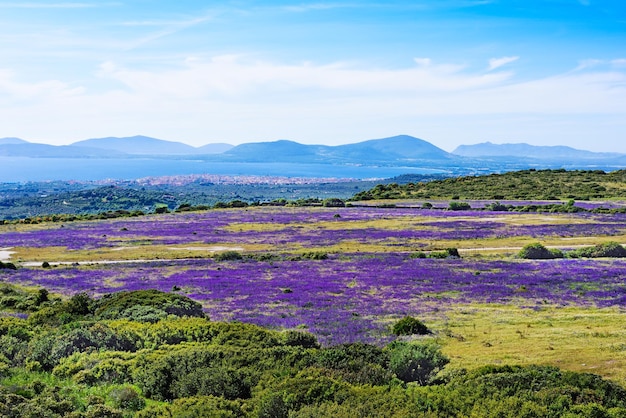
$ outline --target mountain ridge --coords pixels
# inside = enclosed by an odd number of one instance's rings
[[[459,145],[452,153],[460,156],[477,158],[486,157],[521,157],[537,159],[546,159],[550,160],[563,158],[590,159],[619,158],[625,154],[587,151],[561,145],[555,146],[538,146],[525,143],[512,143],[496,144],[489,142],[485,142],[471,145]]]

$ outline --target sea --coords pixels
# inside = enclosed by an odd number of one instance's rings
[[[404,174],[446,174],[444,170],[414,167],[354,165],[312,164],[288,163],[279,162],[273,163],[219,162],[188,159],[153,159],[149,158],[117,159],[42,158],[14,157],[0,157],[0,183],[11,183],[64,180],[88,181],[110,180],[129,180],[141,178],[198,174],[210,174],[230,176],[247,176],[326,178],[375,179],[389,178]]]

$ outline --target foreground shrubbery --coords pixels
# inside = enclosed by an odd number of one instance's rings
[[[306,332],[269,330],[249,324],[213,322],[199,314],[196,303],[180,295],[153,291],[120,292],[95,300],[82,293],[64,301],[40,291],[14,291],[12,296],[36,311],[28,318],[0,317],[0,415],[8,417],[273,417],[419,417],[452,416],[511,417],[527,416],[616,417],[626,415],[626,390],[594,375],[566,372],[550,367],[488,367],[473,371],[445,370],[448,360],[441,352],[434,336],[424,336],[415,342],[397,341],[382,347],[359,343],[320,347],[314,336]],[[429,334],[427,327],[415,318],[405,317],[393,327],[396,334]]]

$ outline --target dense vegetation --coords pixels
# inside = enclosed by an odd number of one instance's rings
[[[600,170],[587,171],[583,170],[567,171],[563,169],[547,170],[537,170],[531,169],[500,174],[451,178],[426,182],[410,182],[403,185],[395,183],[381,184],[367,191],[359,192],[354,196],[353,200],[394,199],[472,199],[503,200],[507,199],[528,200],[544,200],[573,199],[580,200],[622,198],[626,197],[626,169],[607,173]]]
[[[117,182],[112,185],[103,185],[96,183],[62,182],[0,183],[0,219],[8,220],[58,215],[89,215],[106,214],[114,218],[116,213],[154,212],[157,208],[165,208],[172,211],[184,204],[193,207],[203,206],[209,208],[222,202],[241,201],[246,203],[280,201],[294,201],[312,199],[320,201],[330,198],[349,198],[356,192],[373,187],[377,183],[372,181],[316,182],[297,184],[273,184],[269,178],[267,183],[241,184],[219,184],[199,180],[181,185],[169,183],[144,185],[136,182]],[[420,181],[431,177],[421,176]]]
[[[360,343],[320,347],[313,335],[302,331],[274,331],[243,323],[212,322],[199,311],[197,303],[177,294],[152,291],[121,292],[94,299],[82,293],[65,300],[51,295],[43,289],[29,290],[3,285],[0,300],[6,316],[0,318],[0,415],[8,417],[317,417],[323,416],[432,417],[436,416],[531,417],[617,417],[626,415],[626,389],[593,375],[561,371],[554,367],[516,366],[486,367],[471,371],[444,369],[449,360],[441,354],[434,335],[395,341],[383,348]],[[396,334],[423,334],[429,332],[419,320],[406,316],[393,327]]]

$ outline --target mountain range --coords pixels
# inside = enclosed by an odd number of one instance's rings
[[[368,140],[356,143],[336,146],[318,145],[308,145],[288,140],[246,143],[235,146],[224,143],[213,143],[197,148],[180,142],[168,141],[144,136],[95,138],[79,141],[70,145],[60,146],[33,143],[17,138],[0,138],[0,157],[107,159],[149,158],[158,159],[197,159],[209,162],[260,163],[336,164],[392,166],[403,167],[434,167],[459,171],[503,171],[522,168],[588,168],[613,169],[626,167],[626,154],[610,153],[601,153],[579,150],[565,146],[535,146],[523,143],[513,144],[495,144],[488,142],[472,145],[462,145],[450,153],[424,140],[406,135],[400,135],[387,138]]]

